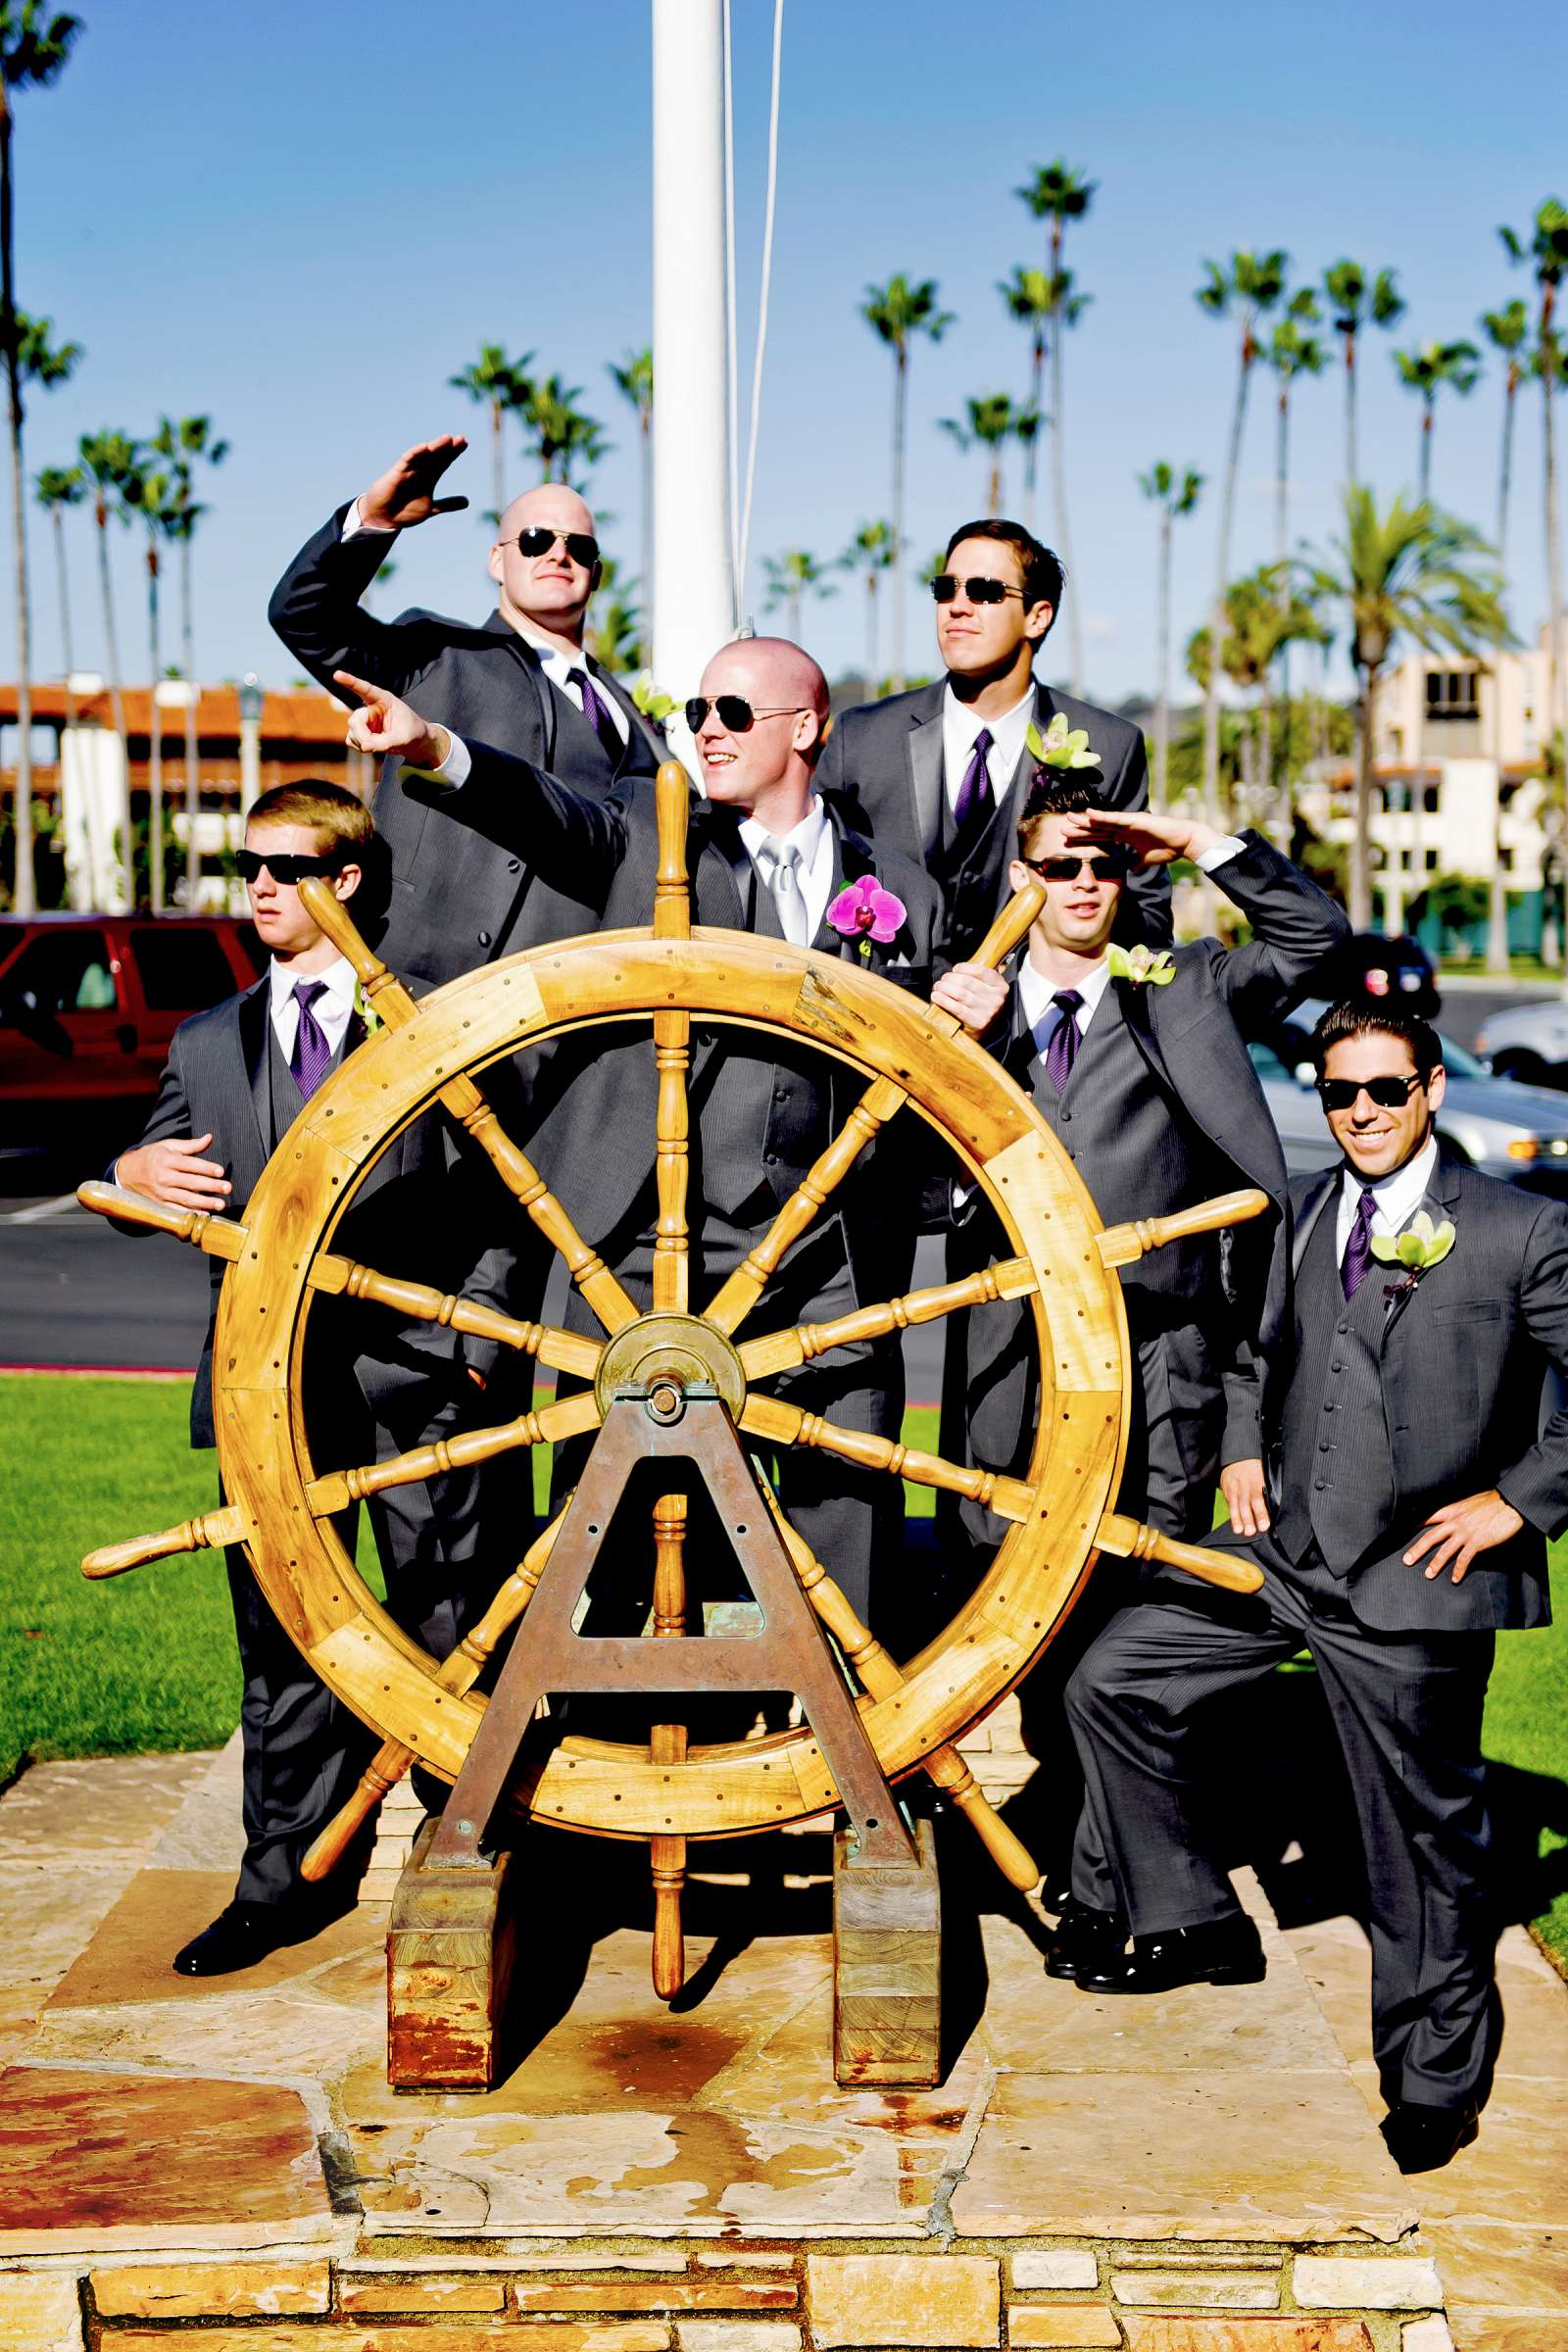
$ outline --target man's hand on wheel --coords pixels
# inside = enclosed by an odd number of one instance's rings
[[[432,727],[400,699],[375,684],[342,670],[333,672],[335,684],[360,698],[362,708],[350,713],[345,739],[351,747],[376,757],[396,756],[412,768],[425,770],[439,769],[450,754],[452,738],[445,726]]]
[[[1226,1465],[1219,1473],[1220,1492],[1227,1505],[1231,1527],[1241,1536],[1251,1537],[1267,1530],[1270,1524],[1262,1459],[1252,1458],[1236,1461]]]
[[[114,1167],[116,1183],[159,1204],[219,1214],[226,1205],[232,1188],[221,1164],[199,1156],[211,1147],[214,1137],[209,1133],[195,1138],[169,1138],[122,1152]]]
[[[1521,1514],[1494,1489],[1446,1504],[1433,1511],[1403,1557],[1405,1563],[1415,1565],[1425,1551],[1431,1554],[1422,1569],[1428,1582],[1439,1577],[1451,1562],[1451,1582],[1461,1584],[1477,1553],[1508,1542],[1524,1525]]]
[[[464,436],[446,435],[410,448],[361,495],[358,507],[361,526],[374,529],[397,530],[414,527],[434,515],[465,510],[469,503],[465,496],[438,498],[433,494],[442,475],[467,446]]]
[[[951,1014],[977,1036],[988,1030],[1005,1004],[1009,984],[1002,974],[985,965],[973,963],[956,964],[937,981],[931,992],[931,1004]]]

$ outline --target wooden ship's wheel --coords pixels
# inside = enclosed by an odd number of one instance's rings
[[[412,1863],[402,2043],[394,1951],[392,2079],[403,2083],[489,2080],[505,1973],[496,1844],[509,1804],[558,1828],[650,1842],[655,1894],[654,1982],[666,1998],[683,1981],[680,1898],[687,1842],[791,1826],[842,1805],[838,2067],[842,2080],[929,2080],[934,2062],[934,1984],[878,2026],[853,1992],[854,1913],[875,1951],[877,1887],[908,1927],[908,1885],[931,1881],[928,1826],[917,1852],[888,1784],[922,1771],[967,1815],[1013,1885],[1031,1887],[1039,1873],[977,1788],[955,1743],[1017,1683],[1061,1624],[1100,1551],[1157,1558],[1243,1590],[1259,1581],[1245,1565],[1168,1539],[1111,1510],[1125,1453],[1131,1357],[1116,1268],[1174,1238],[1259,1213],[1261,1193],[1233,1194],[1169,1219],[1104,1229],[1077,1173],[1024,1095],[957,1022],[852,962],[726,930],[691,929],[685,863],[687,777],[672,761],[657,779],[661,856],[652,926],[546,946],[466,975],[416,1003],[365,944],[325,883],[300,885],[313,915],[353,962],[382,1025],[304,1105],[238,1220],[161,1208],[105,1184],[80,1188],[86,1206],[173,1234],[227,1261],[215,1335],[214,1398],[225,1504],[177,1528],[93,1552],[83,1571],[102,1577],[182,1550],[242,1544],[273,1612],[323,1682],[384,1740],[354,1800],[313,1849],[306,1871],[320,1877],[415,1757],[457,1788]],[[364,1174],[402,1128],[437,1103],[462,1125],[555,1250],[604,1330],[602,1341],[523,1321],[337,1255],[332,1239]],[[658,1073],[656,1246],[652,1311],[643,1316],[490,1107],[481,1074],[520,1049],[605,1022],[651,1022]],[[738,1025],[835,1055],[867,1080],[855,1108],[753,1251],[707,1300],[689,1298],[687,1084],[691,1022]],[[790,1247],[808,1230],[870,1140],[899,1114],[919,1116],[946,1142],[999,1217],[1012,1254],[975,1274],[811,1325],[748,1338],[745,1327]],[[332,1521],[368,1494],[542,1443],[593,1436],[578,1488],[449,1658],[431,1657],[398,1628],[356,1572]],[[587,1385],[515,1419],[366,1465],[324,1466],[311,1457],[301,1387],[307,1321],[318,1294],[364,1301],[489,1339]],[[1011,1478],[842,1427],[768,1394],[769,1380],[833,1350],[1001,1299],[1026,1302],[1038,1354],[1040,1410],[1027,1471]],[[744,1441],[773,1452],[799,1446],[980,1502],[1008,1526],[988,1571],[936,1640],[901,1666],[873,1637],[787,1519]],[[570,1617],[630,1467],[648,1458],[696,1463],[762,1610],[766,1640],[679,1639],[685,1632],[686,1488],[674,1478],[656,1504],[653,1640],[592,1641],[571,1634]],[[690,1744],[674,1704],[642,1746],[566,1734],[523,1740],[543,1692],[610,1687],[671,1691],[741,1688],[797,1691],[806,1719],[762,1738]],[[467,1954],[469,2026],[433,2036],[416,1979],[432,1954],[450,1991],[449,1930]],[[1037,888],[1010,903],[979,954],[996,964],[1022,939],[1041,903]],[[508,1633],[511,1648],[488,1700],[472,1688]]]

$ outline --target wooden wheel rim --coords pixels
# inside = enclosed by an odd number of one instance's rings
[[[904,1687],[861,1709],[885,1772],[901,1777],[982,1716],[1019,1678],[1061,1622],[1092,1563],[1094,1535],[1118,1482],[1125,1444],[1130,1358],[1119,1283],[1095,1247],[1101,1219],[1074,1169],[1024,1094],[971,1039],[947,1037],[919,1001],[852,963],[728,932],[695,929],[688,943],[624,932],[543,948],[466,975],[422,1000],[416,1021],[378,1032],[313,1096],[268,1166],[246,1211],[247,1242],[224,1278],[216,1331],[213,1378],[220,1462],[226,1493],[273,1542],[246,1546],[273,1613],[330,1690],[372,1727],[455,1780],[485,1701],[438,1689],[436,1661],[402,1633],[363,1584],[329,1522],[313,1518],[304,1490],[315,1473],[305,1438],[299,1377],[313,1259],[324,1251],[366,1167],[451,1079],[560,1032],[669,1010],[785,1033],[896,1085],[970,1168],[1039,1286],[1030,1300],[1041,1373],[1041,1410],[1028,1471],[1029,1516],[1009,1528],[986,1576],[943,1633],[906,1666]],[[808,1727],[762,1740],[695,1747],[682,1766],[654,1766],[642,1748],[567,1738],[522,1789],[538,1818],[602,1835],[717,1837],[802,1820],[833,1804],[835,1791]]]

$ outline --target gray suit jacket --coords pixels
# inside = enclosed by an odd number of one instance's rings
[[[1437,1632],[1535,1626],[1549,1621],[1545,1544],[1568,1529],[1568,1408],[1543,1413],[1546,1368],[1568,1374],[1568,1205],[1489,1178],[1441,1152],[1425,1206],[1434,1219],[1452,1221],[1456,1241],[1448,1256],[1407,1286],[1401,1269],[1376,1264],[1367,1279],[1391,1289],[1382,1336],[1384,1402],[1396,1500],[1387,1552],[1351,1573],[1347,1592],[1356,1618],[1378,1630]],[[1227,1460],[1259,1456],[1276,1465],[1284,1416],[1319,1408],[1294,1382],[1296,1328],[1293,1276],[1320,1218],[1335,1216],[1343,1171],[1339,1165],[1293,1182],[1294,1235],[1277,1238],[1261,1328],[1261,1382],[1234,1398],[1225,1446]],[[1457,1587],[1446,1573],[1432,1582],[1399,1556],[1433,1509],[1494,1487],[1526,1521],[1512,1542],[1479,1555]]]
[[[545,881],[580,893],[605,930],[649,925],[659,846],[651,794],[597,802],[481,743],[469,743],[473,765],[466,785],[443,795],[452,817],[506,841],[526,842]],[[584,1236],[597,1244],[615,1230],[650,1183],[655,1164],[656,1073],[646,1028],[595,1030],[591,1054],[557,1055],[552,1076],[570,1085],[537,1140],[533,1156],[564,1198]],[[864,1076],[788,1041],[744,1049],[748,1031],[696,1025],[693,1038],[694,1153],[717,1200],[737,1198],[743,1186],[771,1185],[780,1200],[794,1188],[788,1165],[738,1164],[736,1152],[755,1148],[755,1130],[743,1141],[724,1124],[737,1093],[720,1082],[725,1065],[785,1074],[826,1088],[826,1112],[836,1128],[864,1088]],[[871,969],[895,984],[928,995],[940,929],[941,893],[923,870],[865,842],[830,810],[837,850],[835,888],[871,870],[906,905],[906,922],[897,939],[873,951]],[[731,813],[694,797],[688,847],[693,921],[707,927],[758,930],[756,872]],[[811,946],[838,956],[858,955],[825,920]],[[837,1206],[870,1195],[870,1153],[863,1158]],[[895,1223],[886,1191],[866,1212]]]
[[[496,612],[474,626],[416,610],[386,623],[366,612],[358,602],[389,549],[386,533],[342,538],[344,507],[301,549],[276,586],[270,607],[270,623],[297,659],[334,695],[333,671],[344,667],[413,701],[422,716],[500,746],[564,778],[583,794],[633,793],[637,777],[652,777],[662,755],[662,741],[615,681],[590,660],[585,663],[600,691],[617,704],[628,719],[628,744],[613,768],[580,715],[543,675],[535,651]],[[391,760],[384,766],[375,804],[376,824],[392,855],[390,906],[380,947],[387,961],[407,977],[437,985],[498,957],[592,927],[583,903],[541,883],[523,848],[514,855],[450,819],[440,807],[409,797],[407,770]]]
[[[829,734],[818,771],[819,789],[841,802],[850,822],[881,846],[890,846],[913,862],[928,866],[940,853],[945,680],[842,712]],[[1042,735],[1058,710],[1073,728],[1085,728],[1102,765],[1079,774],[1111,808],[1146,808],[1150,804],[1147,754],[1142,731],[1122,718],[1036,681],[1036,722]],[[1017,825],[1036,764],[1026,749],[1008,784],[1005,803],[982,845],[983,853],[949,895],[949,950],[954,960],[969,954],[1010,894],[1006,865],[1016,851]],[[1162,947],[1172,938],[1169,878],[1164,866],[1139,870],[1132,879],[1136,918],[1129,935]]]

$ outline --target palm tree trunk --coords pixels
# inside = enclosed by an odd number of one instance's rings
[[[1000,515],[1002,504],[1002,465],[1000,453],[994,453],[990,466],[988,477],[988,516],[994,518]]]
[[[865,672],[866,700],[872,700],[876,696],[878,617],[876,595],[876,572],[869,569],[866,575],[866,667]]]
[[[63,509],[56,505],[51,514],[55,548],[60,612],[62,651],[65,674],[65,698],[68,726],[74,723],[74,695],[71,682],[75,666],[74,658],[66,542],[63,527]]]
[[[1478,674],[1478,690],[1484,679],[1490,688],[1488,695],[1492,759],[1494,771],[1494,799],[1489,891],[1487,972],[1504,976],[1509,973],[1508,896],[1502,862],[1502,822],[1500,738],[1500,708],[1496,663]]]
[[[1421,425],[1418,469],[1418,496],[1422,504],[1428,503],[1430,496],[1431,449],[1433,422],[1433,409],[1429,403],[1423,406]]]
[[[1277,560],[1281,566],[1281,607],[1288,601],[1289,585],[1283,566],[1287,564],[1289,549],[1289,382],[1286,378],[1280,385],[1277,430],[1276,535]],[[1289,678],[1290,648],[1287,642],[1279,651],[1280,731],[1286,769],[1284,780],[1287,802],[1286,839],[1289,838],[1288,805],[1289,801],[1290,710]],[[1272,742],[1264,779],[1273,790]],[[1265,683],[1265,696],[1272,689]]]
[[[1354,334],[1352,330],[1347,333],[1345,342],[1346,375],[1347,487],[1355,488],[1357,480],[1357,435],[1355,351]]]
[[[504,410],[502,401],[498,397],[491,402],[492,431],[493,489],[496,524],[498,531],[505,507],[504,484],[505,475],[503,431],[504,425]]]
[[[1162,511],[1159,561],[1157,644],[1156,751],[1156,805],[1161,811],[1169,808],[1169,736],[1170,732],[1169,664],[1173,519],[1168,504]]]
[[[122,852],[127,906],[133,910],[137,904],[128,740],[121,684],[121,673],[108,549],[108,511],[100,496],[95,512],[101,591],[109,674],[109,689],[115,729],[120,742],[122,765]]]
[[[1035,434],[1026,445],[1025,469],[1025,523],[1032,533],[1035,527],[1039,431],[1038,422]],[[1037,330],[1033,342],[1029,407],[1038,420],[1042,402],[1045,350],[1045,336]]]
[[[895,347],[895,369],[892,463],[892,516],[894,540],[892,687],[896,693],[904,687],[906,639],[904,500],[905,490],[905,445],[906,399],[906,354],[902,347]]]
[[[0,84],[0,339],[3,343],[8,396],[14,517],[14,570],[17,612],[18,673],[17,777],[15,790],[13,908],[20,915],[31,914],[35,908],[31,755],[30,614],[25,525],[25,481],[23,448],[23,408],[14,281],[14,212],[12,120],[8,94]]]
[[[788,599],[788,611],[791,640],[799,646],[801,640],[802,598],[800,589],[796,588],[790,592]]]
[[[1563,587],[1560,538],[1558,523],[1554,431],[1555,369],[1551,363],[1551,332],[1555,289],[1549,284],[1544,287],[1541,314],[1541,349],[1543,356],[1544,428],[1543,444],[1545,543],[1548,596],[1547,665],[1547,739],[1554,774],[1557,755],[1555,737],[1564,724],[1560,701],[1563,673],[1562,624]]]
[[[1376,685],[1376,669],[1364,669],[1358,707],[1358,749],[1354,818],[1349,874],[1349,917],[1353,930],[1364,931],[1371,925],[1370,845]]]
[[[199,689],[196,683],[193,653],[193,551],[188,520],[181,544],[181,610],[182,664],[186,683],[184,798],[187,829],[186,867],[186,910],[196,912],[200,894],[200,858],[198,832],[200,810],[199,745]]]
[[[164,861],[164,808],[162,724],[158,697],[160,662],[159,559],[156,546],[150,543],[147,553],[150,665],[149,753],[149,864],[150,906],[155,916],[165,909]]]
[[[1082,600],[1075,574],[1067,507],[1063,431],[1063,333],[1059,316],[1052,342],[1053,406],[1052,432],[1055,548],[1067,578],[1073,585],[1067,597],[1072,692],[1081,696],[1083,688]]]
[[[1505,391],[1504,410],[1499,467],[1497,549],[1499,569],[1505,573],[1505,551],[1510,484],[1515,394],[1517,387],[1517,379],[1510,360]]]
[[[1211,654],[1204,703],[1202,793],[1204,821],[1217,825],[1219,813],[1219,684],[1226,621],[1225,599],[1227,589],[1236,487],[1244,428],[1250,370],[1248,339],[1244,337],[1236,399],[1230,434],[1219,523],[1214,596],[1210,614]]]

